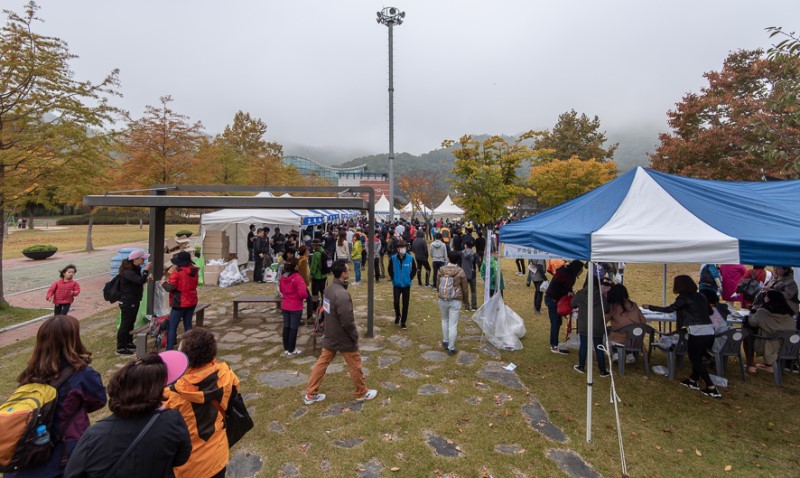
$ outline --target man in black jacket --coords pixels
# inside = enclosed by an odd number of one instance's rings
[[[263,277],[263,273],[265,266],[265,262],[269,257],[269,242],[266,237],[264,229],[258,229],[256,238],[254,240],[254,256],[255,266],[253,276],[254,282],[264,282]]]
[[[417,277],[419,286],[422,286],[422,269],[424,268],[426,272],[425,275],[425,287],[430,287],[430,277],[431,269],[428,256],[428,247],[424,237],[424,232],[421,230],[416,230],[416,237],[411,246],[411,251],[414,256],[418,273]]]

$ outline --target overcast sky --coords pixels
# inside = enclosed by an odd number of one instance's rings
[[[785,30],[800,30],[800,1],[688,0],[584,0],[580,1],[498,0],[406,0],[389,3],[367,0],[134,0],[40,0],[40,15],[45,21],[36,31],[61,37],[80,58],[72,64],[77,79],[97,81],[114,68],[120,68],[123,98],[117,104],[139,117],[147,104],[156,105],[160,96],[172,94],[176,110],[202,122],[210,134],[219,133],[239,109],[249,112],[268,123],[267,140],[349,150],[370,154],[388,151],[388,81],[387,28],[376,23],[376,12],[388,5],[406,11],[405,22],[394,30],[395,72],[395,150],[419,154],[437,148],[442,140],[468,133],[510,134],[553,127],[559,114],[572,109],[599,118],[609,133],[643,125],[665,130],[666,112],[686,93],[704,85],[702,73],[719,69],[729,51],[770,46],[765,26],[783,26]],[[3,7],[21,11],[23,0],[2,0]]]

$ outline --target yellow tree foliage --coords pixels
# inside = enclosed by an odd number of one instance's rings
[[[517,196],[534,194],[526,186],[523,179],[518,176],[518,169],[525,161],[530,162],[538,153],[524,142],[542,133],[531,131],[520,136],[515,142],[511,143],[499,136],[493,136],[482,142],[476,141],[469,135],[463,136],[458,142],[459,146],[452,151],[456,159],[451,173],[455,178],[450,181],[458,196],[459,205],[465,209],[468,217],[480,223],[491,224],[507,214],[507,208]],[[451,148],[456,142],[452,140],[445,140],[442,145],[446,148]]]
[[[427,221],[427,215],[424,210],[423,205],[431,209],[437,206],[446,196],[446,192],[442,190],[440,186],[442,173],[438,171],[416,171],[400,177],[398,181],[398,186],[409,199],[414,209],[414,214],[421,214]]]
[[[593,159],[584,161],[575,156],[567,160],[557,160],[540,163],[531,170],[530,186],[535,190],[539,204],[546,206],[554,206],[570,200],[614,179],[618,173],[615,162],[603,162]]]

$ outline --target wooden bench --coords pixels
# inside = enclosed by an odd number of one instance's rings
[[[143,356],[147,351],[147,341],[150,336],[150,324],[148,323],[137,329],[130,332],[134,337],[134,344],[136,348],[135,354],[137,358]],[[198,304],[195,309],[193,317],[196,326],[204,326],[204,316],[205,310],[212,304]],[[158,350],[160,344],[156,344],[155,350]]]
[[[243,303],[269,303],[280,304],[282,298],[278,296],[267,296],[263,295],[261,296],[247,296],[235,298],[233,301],[233,319],[234,321],[238,320],[239,305]]]

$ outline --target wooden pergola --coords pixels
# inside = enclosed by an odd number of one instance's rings
[[[128,194],[134,191],[107,192],[102,195],[89,195],[84,197],[84,205],[94,207],[150,208],[149,250],[153,267],[154,280],[149,286],[147,310],[152,315],[154,307],[152,299],[156,282],[161,278],[163,269],[166,214],[167,208],[212,209],[351,209],[364,211],[368,214],[367,243],[368,260],[370,265],[374,264],[375,204],[375,191],[370,187],[297,186],[195,185],[156,185],[146,190],[149,194]],[[208,193],[243,193],[247,192],[324,193],[332,193],[336,196],[322,197],[281,197],[225,196],[208,195]],[[367,338],[374,336],[374,267],[369,267],[367,272],[368,296]],[[340,197],[352,192],[359,197]],[[366,193],[369,199],[364,201],[360,193]]]

